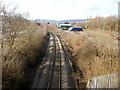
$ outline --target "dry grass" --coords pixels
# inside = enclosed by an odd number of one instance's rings
[[[61,33],[61,35],[64,39],[65,40],[67,45],[71,51],[73,55],[76,59],[76,61],[74,61],[76,64],[82,71],[84,75],[84,82],[87,82],[87,80],[93,77],[101,75],[105,75],[105,74],[118,72],[118,44],[117,39],[113,39],[115,38],[111,36],[111,33],[107,33],[103,31],[85,31],[83,32],[78,33],[80,34],[72,33]]]
[[[12,51],[11,51],[8,53],[9,46],[7,40],[4,44],[4,50],[3,67],[3,79],[2,84],[3,82],[3,88],[30,88],[30,86],[34,77],[35,73],[36,70],[40,62],[40,61],[44,55],[46,50],[47,44],[47,39],[46,34],[42,32],[42,30],[38,31],[36,31],[30,34],[31,38],[30,41],[26,35],[28,33],[25,33],[21,35],[17,36],[19,37],[19,39],[15,41]]]
[[[16,7],[15,9],[13,4],[13,9],[11,8],[10,10],[11,5],[7,5],[3,3],[0,3],[0,14],[2,14],[2,30],[1,30],[3,37],[3,39],[1,39],[1,48],[2,54],[0,55],[2,59],[2,87],[4,88],[17,89],[26,88],[30,88],[30,86],[34,77],[35,73],[35,72],[43,57],[45,53],[47,45],[47,29],[50,28],[45,25],[39,25],[32,21],[28,20],[28,17],[30,20],[28,13],[24,14],[19,14],[21,13],[16,12]]]

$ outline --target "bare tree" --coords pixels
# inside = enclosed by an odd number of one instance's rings
[[[97,15],[97,17],[93,19],[89,19],[88,25],[89,29],[93,29],[96,30],[96,29],[110,31],[117,31],[118,29],[118,20],[116,16],[110,16],[105,18],[103,17],[98,17]]]
[[[7,20],[7,26],[5,30],[4,31],[4,35],[7,40],[9,43],[10,48],[12,48],[12,47],[14,43],[17,38],[18,34],[24,30],[25,28],[24,29],[24,24],[25,20],[21,17],[19,15],[15,15],[13,16],[9,16],[9,18]]]
[[[1,37],[2,37],[1,40],[1,46],[3,54],[4,54],[4,50],[5,52],[4,48],[4,42],[7,42],[7,46],[8,44],[9,48],[5,50],[9,50],[7,51],[6,51],[8,54],[15,48],[13,47],[15,43],[15,41],[19,39],[17,36],[21,33],[23,33],[26,29],[27,26],[26,25],[29,21],[22,17],[24,16],[21,14],[16,14],[15,12],[16,8],[11,9],[13,10],[8,11],[9,6],[3,5],[1,5],[1,9],[2,7],[0,14],[0,15],[2,19],[1,20],[2,25],[1,26],[1,34],[2,32]]]

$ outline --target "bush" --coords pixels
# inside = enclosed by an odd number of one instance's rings
[[[89,18],[91,19],[88,19],[88,22],[83,23],[79,23],[78,26],[84,27],[82,26],[87,26],[89,30],[99,30],[112,31],[118,31],[118,20],[117,16],[107,16],[109,17],[104,18],[106,17],[97,17],[93,19]]]
[[[2,8],[2,11],[0,11],[0,14],[2,14],[2,24],[3,22],[2,29],[2,34],[4,37],[2,40],[1,47],[3,51],[2,54],[2,63],[3,61],[2,68],[3,66],[2,75],[2,82],[3,88],[26,88],[30,88],[30,86],[34,77],[35,73],[35,72],[45,53],[47,45],[47,31],[45,32],[42,31],[46,30],[42,27],[31,21],[26,19],[27,17],[25,19],[24,15],[20,14],[16,14],[15,12],[8,12],[5,6],[4,5],[0,8]]]
[[[113,37],[111,37],[110,33],[106,33],[103,31],[93,31],[91,32],[85,31],[83,35],[83,32],[79,32],[79,34],[73,33],[61,33],[62,38],[65,40],[68,46],[68,47],[72,53],[73,57],[74,55],[75,60],[71,60],[79,67],[80,71],[82,71],[84,79],[83,78],[83,82],[87,83],[87,80],[91,78],[96,76],[109,74],[118,72],[118,47],[116,42],[116,44],[114,43],[118,40],[117,39],[113,39]]]

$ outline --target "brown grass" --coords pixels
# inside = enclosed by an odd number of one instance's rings
[[[45,34],[46,32],[43,34],[42,30],[40,31],[36,31],[33,33],[31,33],[31,38],[29,41],[26,35],[26,33],[24,34],[19,36],[20,39],[15,41],[14,46],[13,44],[13,48],[9,53],[8,51],[9,47],[7,43],[7,40],[4,44],[4,49],[3,66],[3,80],[2,82],[3,88],[30,88],[32,81],[34,78],[35,73],[37,68],[41,61],[43,56],[44,56],[46,50],[47,44],[47,35]]]
[[[103,31],[85,31],[83,32],[79,32],[79,34],[73,33],[61,33],[61,35],[64,39],[65,40],[67,45],[71,51],[73,55],[76,59],[76,61],[74,61],[76,64],[82,71],[84,75],[84,82],[87,82],[87,80],[93,77],[101,75],[105,75],[105,74],[118,72],[118,46],[117,39],[113,39],[115,38],[111,36],[111,33],[107,33]]]

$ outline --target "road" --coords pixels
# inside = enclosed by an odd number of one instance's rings
[[[76,82],[74,77],[74,73],[70,64],[70,62],[68,58],[66,57],[65,53],[66,53],[63,48],[64,48],[61,44],[61,42],[57,35],[54,33],[50,32],[49,34],[50,38],[48,47],[46,53],[46,54],[36,73],[36,75],[31,88],[48,88],[46,89],[55,88],[60,88],[58,89],[67,88],[76,88]]]

